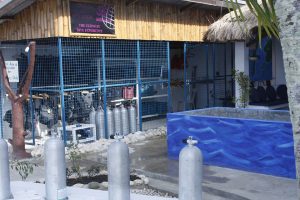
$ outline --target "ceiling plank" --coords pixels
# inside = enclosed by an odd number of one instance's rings
[[[196,6],[198,4],[194,3],[190,3],[180,8],[180,12],[184,12],[184,11],[192,8]]]
[[[126,6],[129,6],[134,4],[140,0],[127,0],[126,2]]]

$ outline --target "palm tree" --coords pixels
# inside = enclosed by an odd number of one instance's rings
[[[258,26],[259,37],[261,40],[262,30],[263,30],[270,36],[276,37],[280,39],[282,47],[285,73],[288,91],[289,106],[290,110],[291,120],[293,128],[294,150],[296,161],[296,168],[298,187],[298,199],[300,199],[300,25],[299,21],[300,17],[300,0],[245,0],[248,6],[257,18],[259,27]],[[243,21],[244,18],[240,8],[237,3],[237,0],[227,0],[233,9],[236,17]]]

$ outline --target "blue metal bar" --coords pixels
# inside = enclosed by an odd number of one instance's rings
[[[213,57],[212,55],[213,63],[213,105],[215,108],[216,104],[216,94],[215,79],[215,68],[216,62],[215,58],[216,50],[215,52],[216,48],[215,50],[215,44],[213,44]]]
[[[101,40],[102,56],[102,71],[103,87],[103,103],[104,109],[103,107],[105,119],[105,137],[108,138],[109,138],[108,132],[108,128],[107,113],[107,97],[106,76],[106,71],[105,54],[105,41],[103,40]]]
[[[129,86],[133,86],[137,84],[135,83],[126,83],[124,84],[118,84],[106,85],[106,87],[116,87]]]
[[[235,64],[234,59],[235,61],[234,47],[234,43],[231,43],[231,76],[232,80],[231,78],[232,82],[232,97],[236,96],[235,95],[235,82],[232,76],[232,73],[234,69]]]
[[[168,112],[172,112],[172,103],[171,88],[171,71],[170,56],[170,44],[171,43],[167,42],[167,51],[168,67]]]
[[[224,96],[225,100],[226,103],[227,91],[227,75],[226,77],[227,73],[227,45],[225,42],[224,47],[224,71],[225,69],[224,76],[225,81],[224,83],[225,91],[224,89],[225,93],[225,98]]]
[[[186,70],[187,66],[187,45],[188,44],[184,43],[184,110],[187,110],[187,68]]]
[[[163,83],[168,83],[168,80],[162,80],[158,81],[153,81],[141,82],[144,84],[153,84],[158,83],[156,84]]]
[[[32,139],[32,145],[35,145],[35,135],[34,130],[35,132],[34,127],[35,123],[34,122],[34,112],[33,107],[32,98],[31,83],[30,86],[29,90],[30,96],[30,101],[29,106],[31,114],[30,120],[31,118],[31,123]],[[27,63],[29,67],[30,61],[30,51],[28,51],[27,56]]]
[[[60,90],[56,90],[46,89],[39,89],[31,88],[31,91],[35,92],[34,91],[40,92],[38,91],[43,92],[60,92]]]
[[[31,118],[32,134],[32,144],[35,145],[35,123],[34,110],[33,105],[32,92],[31,87],[32,89],[32,85],[30,85],[30,90],[29,88],[30,96],[30,102],[29,107],[30,105]],[[28,51],[27,57],[28,65],[29,67],[30,61],[30,53],[32,52]]]
[[[206,64],[206,73],[207,71],[206,76],[207,80],[209,80],[209,55],[208,53],[209,47],[206,43],[205,48]],[[209,84],[207,81],[206,85],[207,93],[207,104],[206,108],[207,107],[211,106],[209,104]]]
[[[35,144],[35,119],[34,112],[33,101],[32,96],[32,92],[30,89],[30,103],[31,115],[32,131],[32,140],[34,146]]]
[[[141,78],[141,72],[140,70],[141,66],[140,49],[140,41],[137,41],[137,59],[138,75],[138,98],[139,106],[138,104],[139,112],[139,127],[141,132],[142,130],[142,101],[141,96],[142,94],[141,89],[142,85]]]
[[[67,143],[66,127],[65,116],[65,110],[64,93],[64,86],[63,73],[62,50],[62,45],[61,38],[58,38],[58,51],[59,61],[60,79],[60,86],[61,104],[61,113],[62,121],[63,135],[63,139],[66,146]]]
[[[3,102],[2,104],[3,100],[2,95],[3,94],[2,85],[1,83],[0,88],[0,100],[1,104],[0,107],[1,105],[0,109],[1,108],[0,112],[1,110],[0,115],[0,126],[1,124],[0,131],[1,132],[0,135],[1,139],[3,139],[3,121],[2,117],[3,111]],[[1,78],[0,79],[2,82]]]
[[[85,90],[98,89],[103,87],[104,86],[98,87],[100,86],[90,86],[88,87],[73,88],[69,88],[63,90],[65,91],[69,91],[67,92],[72,91],[76,91]]]

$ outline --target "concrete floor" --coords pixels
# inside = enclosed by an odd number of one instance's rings
[[[203,194],[204,200],[221,200],[225,199],[236,200],[292,200],[296,199],[296,180],[259,174],[219,167],[205,166],[204,169]],[[130,146],[136,151],[131,156],[131,168],[150,177],[150,186],[175,194],[177,194],[178,189],[178,161],[168,159],[167,152],[166,142],[164,138],[158,138],[145,142],[141,142]],[[89,160],[104,162],[98,159],[96,155],[90,155],[86,158]]]
[[[296,180],[259,174],[236,170],[225,168],[210,166],[204,166],[203,194],[204,200],[211,200],[209,199],[218,200],[224,199],[237,200],[292,200],[296,199]],[[131,166],[138,171],[150,177],[150,185],[177,194],[178,182],[178,161],[168,159],[166,143],[165,139],[160,138],[149,141],[145,144],[141,143],[130,145],[136,150],[131,156]]]
[[[204,200],[279,200],[292,200],[296,199],[296,180],[253,173],[225,168],[209,166],[204,166],[203,195]],[[165,138],[157,138],[152,140],[135,143],[135,144],[129,146],[135,151],[131,155],[131,168],[138,172],[147,175],[150,179],[149,186],[174,194],[178,194],[178,161],[168,159],[167,152],[166,142]],[[91,153],[84,156],[83,162],[88,166],[98,164],[106,165],[106,159],[99,156],[99,153]],[[27,181],[32,181],[44,176],[44,171],[43,160],[36,161],[41,165],[35,170],[34,174],[29,176]],[[20,180],[16,172],[12,170],[12,180]]]

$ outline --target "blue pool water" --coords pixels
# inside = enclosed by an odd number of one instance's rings
[[[296,178],[295,167],[295,159],[294,157],[292,127],[289,121],[289,113],[286,111],[269,111],[247,110],[228,108],[212,108],[200,110],[168,114],[167,130],[168,134],[167,143],[168,141],[168,151],[169,157],[177,159],[181,149],[186,145],[181,141],[192,135],[198,142],[197,146],[201,149],[204,157],[204,163],[210,165],[214,165],[271,175],[292,178]]]

